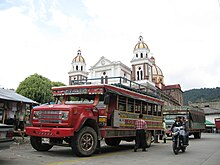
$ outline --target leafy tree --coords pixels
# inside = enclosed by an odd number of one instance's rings
[[[51,82],[52,86],[52,87],[65,86],[66,86],[64,83],[60,82]]]
[[[28,77],[23,81],[20,83],[16,91],[18,93],[24,96],[36,101],[40,103],[44,103],[53,100],[51,88],[53,86],[55,86],[66,85],[60,82],[51,82],[49,79],[37,74],[35,74]]]

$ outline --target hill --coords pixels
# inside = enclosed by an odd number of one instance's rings
[[[188,105],[189,102],[195,103],[197,102],[214,101],[219,101],[220,99],[220,87],[215,87],[217,88],[205,88],[197,89],[193,89],[186,91],[183,93],[184,105]]]

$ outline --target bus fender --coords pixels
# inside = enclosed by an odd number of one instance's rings
[[[99,140],[101,137],[101,136],[99,128],[97,123],[95,119],[87,118],[85,118],[78,129],[75,131],[77,132],[83,128],[84,126],[88,126],[92,128],[96,131],[98,138]]]

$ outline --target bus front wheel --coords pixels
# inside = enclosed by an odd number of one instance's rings
[[[38,151],[48,151],[54,146],[52,145],[43,143],[42,138],[40,137],[31,136],[30,138],[30,142],[33,148]]]
[[[85,126],[78,132],[75,135],[72,139],[72,149],[74,153],[78,156],[91,156],[95,151],[97,147],[98,140],[97,139],[97,134],[93,128],[86,126]]]

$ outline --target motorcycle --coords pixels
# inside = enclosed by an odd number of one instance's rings
[[[175,127],[173,128],[172,137],[173,142],[172,145],[173,151],[176,156],[178,154],[181,149],[183,153],[184,151],[185,153],[187,145],[184,144],[184,139],[186,135],[184,134],[186,133],[183,126],[179,126],[181,127]]]

